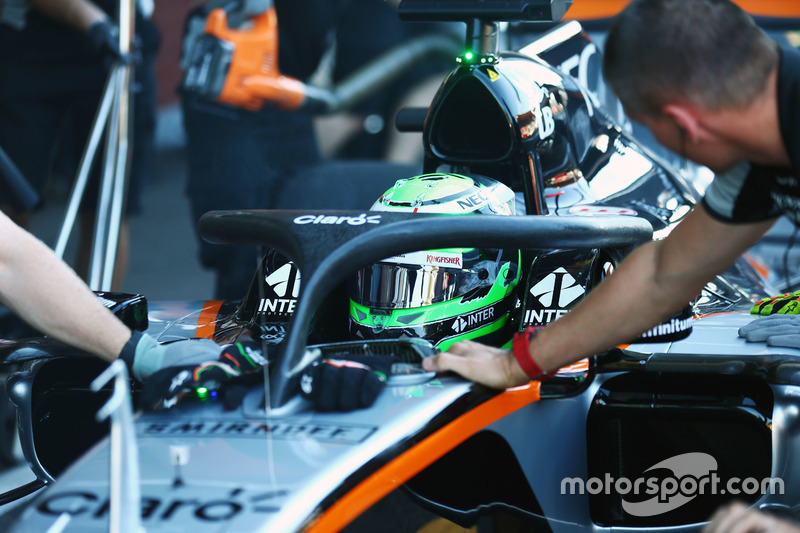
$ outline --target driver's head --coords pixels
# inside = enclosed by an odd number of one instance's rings
[[[502,345],[509,339],[510,313],[517,303],[516,288],[520,278],[518,250],[455,248],[412,252],[388,258],[360,270],[349,282],[351,337],[359,339],[392,338],[423,338],[444,349],[460,339],[479,339],[488,344]],[[436,173],[400,180],[375,203],[372,210],[454,214],[511,215],[515,213],[514,194],[508,187],[488,178]]]

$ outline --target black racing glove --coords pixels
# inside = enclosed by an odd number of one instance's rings
[[[90,53],[103,57],[109,65],[112,61],[121,61],[126,63],[131,61],[131,57],[123,55],[119,46],[119,31],[118,27],[108,20],[94,22],[87,30],[87,39]]]
[[[176,404],[179,399],[189,393],[193,393],[202,387],[209,391],[218,391],[232,382],[260,372],[267,363],[260,350],[249,344],[237,343],[228,346],[219,353],[217,358],[195,365],[186,365],[164,368],[155,373],[145,381],[139,398],[141,406],[145,409],[154,409],[160,406],[168,408]]]
[[[329,357],[316,361],[304,370],[301,379],[301,394],[312,402],[317,410],[325,412],[338,411],[348,411],[369,407],[375,400],[386,384],[393,364],[399,362],[397,358],[390,356],[362,356],[348,355],[341,358]]]

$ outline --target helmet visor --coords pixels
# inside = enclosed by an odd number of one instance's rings
[[[490,260],[479,261],[470,268],[463,268],[462,264],[461,253],[437,251],[423,251],[390,258],[361,269],[352,277],[348,289],[351,299],[357,303],[371,308],[398,309],[421,307],[461,297],[477,287],[492,285],[497,275],[499,262]]]

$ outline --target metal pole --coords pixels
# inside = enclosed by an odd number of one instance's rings
[[[124,212],[124,202],[127,191],[127,181],[129,166],[129,154],[132,144],[129,137],[131,108],[130,85],[133,75],[133,64],[120,62],[113,67],[117,72],[116,97],[113,103],[108,127],[104,169],[100,197],[97,208],[89,278],[89,285],[92,289],[106,291],[111,289],[119,242],[120,231]],[[122,54],[127,57],[131,54],[134,35],[135,13],[135,0],[120,0],[119,9],[119,47]]]
[[[117,157],[118,128],[120,108],[120,101],[119,96],[122,79],[121,66],[117,65],[113,69],[117,72],[115,79],[115,96],[113,100],[106,132],[106,143],[103,164],[103,171],[99,192],[89,270],[89,287],[94,290],[106,291],[110,288],[105,286],[102,277],[105,249],[108,243],[107,236],[112,189],[115,176]]]
[[[104,290],[109,290],[112,285],[117,256],[121,226],[124,215],[124,209],[130,166],[130,152],[132,144],[130,137],[130,131],[133,102],[130,96],[130,86],[133,81],[134,65],[128,62],[123,65],[121,71],[122,81],[119,94],[120,102],[120,110],[118,126],[117,163],[116,168],[108,234],[108,242],[104,264],[103,284]],[[135,0],[120,0],[119,16],[120,38],[120,50],[123,55],[128,56],[133,52],[133,44],[135,25]]]
[[[120,112],[118,116],[118,130],[117,157],[114,182],[113,183],[110,218],[108,224],[108,243],[105,249],[104,267],[102,279],[102,290],[109,290],[112,285],[118,250],[119,238],[124,211],[124,201],[126,194],[129,165],[128,157],[130,148],[129,135],[130,100],[129,93],[131,70],[131,66],[126,66],[121,69],[120,98]]]
[[[89,173],[96,154],[100,138],[108,118],[115,92],[117,69],[112,69],[108,76],[101,101],[96,114],[90,136],[81,159],[75,183],[74,183],[69,203],[55,247],[55,251],[58,256],[63,258],[70,236],[73,230],[80,203],[83,197],[88,180]]]

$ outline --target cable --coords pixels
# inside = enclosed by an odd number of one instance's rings
[[[794,229],[785,249],[783,257],[783,266],[785,282],[785,287],[787,292],[792,292],[792,284],[790,280],[789,273],[788,263],[789,255],[791,248],[793,247],[800,229],[795,222]]]

